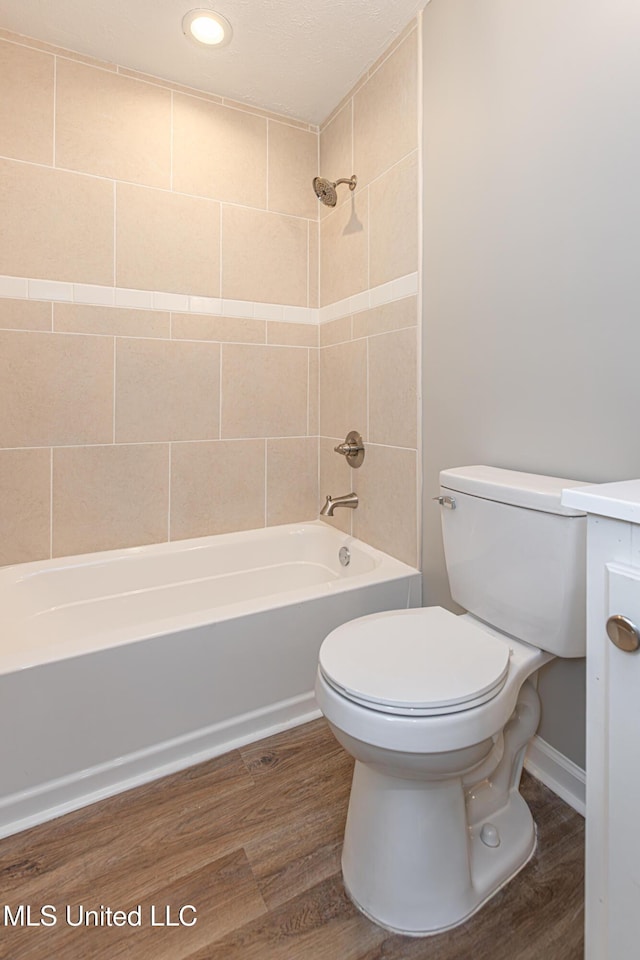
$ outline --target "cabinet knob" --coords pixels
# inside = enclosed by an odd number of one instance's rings
[[[640,648],[640,629],[629,619],[621,615],[614,615],[608,618],[606,625],[606,630],[610,640],[617,648],[625,652],[634,652]]]

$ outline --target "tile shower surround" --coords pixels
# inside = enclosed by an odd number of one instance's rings
[[[415,503],[416,451],[388,446],[390,430],[406,414],[413,390],[386,402],[384,354],[415,369],[417,265],[408,256],[405,242],[386,277],[383,233],[367,235],[369,265],[355,288],[337,287],[341,296],[318,308],[320,251],[318,207],[308,183],[318,170],[318,134],[314,127],[104,64],[0,31],[0,180],[6,227],[0,246],[0,386],[4,416],[0,416],[0,561],[5,563],[307,519],[317,516],[319,467],[323,482],[346,465],[334,454],[328,467],[329,437],[321,437],[319,391],[322,356],[327,397],[331,395],[330,357],[339,358],[337,321],[349,327],[349,336],[367,347],[360,383],[365,391],[369,468],[360,479],[368,504],[353,521],[355,534],[415,564],[415,534],[375,510],[376,494],[403,489]],[[364,184],[367,208],[377,189],[380,202],[378,221],[393,220],[383,168],[375,183]],[[222,140],[229,162],[210,167],[201,160],[209,152]],[[402,43],[402,37],[357,86],[365,87]],[[391,167],[396,178],[415,162],[415,153]],[[142,110],[151,128],[141,137],[138,116]],[[204,248],[212,254],[204,265],[195,255]]]
[[[361,501],[357,511],[337,511],[332,524],[411,564],[418,564],[418,507],[420,495],[418,396],[419,392],[419,218],[419,160],[418,35],[413,23],[326,119],[320,130],[320,168],[330,180],[355,171],[359,182],[353,194],[341,193],[335,210],[320,207],[320,430],[320,493],[356,491]],[[360,431],[367,445],[363,466],[354,471],[332,449],[352,427]]]
[[[5,506],[0,552],[3,563],[194,536],[312,518],[317,514],[319,442],[319,386],[318,361],[326,349],[342,349],[341,324],[370,357],[370,372],[363,365],[353,383],[370,405],[371,441],[382,440],[378,455],[368,448],[369,457],[384,456],[385,430],[399,395],[384,399],[385,374],[378,369],[376,340],[387,357],[393,357],[393,338],[415,337],[415,299],[411,297],[318,326],[283,322],[0,298],[0,488]],[[326,382],[326,395],[337,398],[341,391]],[[343,408],[345,423],[355,414],[348,403]],[[337,469],[346,465],[331,451]],[[343,470],[342,485],[353,480]],[[401,355],[407,346],[398,340]],[[415,477],[414,457],[409,472]]]

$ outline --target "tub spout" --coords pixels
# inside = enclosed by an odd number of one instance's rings
[[[320,512],[320,516],[328,516],[330,517],[334,515],[334,510],[339,507],[346,507],[354,509],[359,505],[359,499],[357,494],[352,492],[346,495],[333,498],[328,494],[325,503]]]

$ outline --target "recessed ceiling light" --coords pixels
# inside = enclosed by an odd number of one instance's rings
[[[220,47],[229,43],[232,36],[232,28],[228,20],[218,13],[205,9],[195,9],[186,14],[182,22],[183,32],[190,39],[202,45]]]

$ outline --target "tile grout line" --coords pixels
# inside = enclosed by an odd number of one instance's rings
[[[307,367],[307,406],[306,410],[307,418],[307,424],[306,431],[308,437],[310,433],[310,418],[311,388],[311,348],[308,348]]]
[[[176,196],[219,203],[260,213],[268,213],[272,216],[299,221],[307,221],[309,217],[296,214],[284,213],[273,210],[269,210],[265,207],[253,206],[222,198],[199,194],[194,194],[176,190],[172,190],[167,186],[152,185],[138,181],[110,177],[85,171],[81,171],[68,167],[58,166],[54,168],[49,164],[0,154],[0,160],[18,164],[22,166],[30,166],[49,171],[53,169],[57,171],[91,179],[113,183],[121,183],[139,188],[143,190],[150,190]]]
[[[170,191],[173,192],[174,174],[173,166],[174,130],[174,91],[171,89],[170,104],[170,137],[169,144],[170,174],[169,179],[170,187]]]
[[[222,440],[222,411],[223,403],[222,386],[223,354],[223,345],[222,342],[219,346],[219,406],[218,429],[218,438]]]
[[[266,127],[266,171],[265,176],[266,180],[265,185],[266,211],[270,213],[269,204],[269,136],[270,122],[267,118]]]
[[[56,103],[57,101],[57,85],[58,63],[58,57],[54,55],[53,60],[53,107],[52,130],[53,135],[52,150],[52,168],[56,169],[56,137],[57,115]]]
[[[316,439],[317,462],[316,477],[317,488],[316,491],[316,508],[318,512],[321,507],[321,495],[322,497],[321,488],[321,454],[319,430]]]
[[[370,439],[370,362],[369,339],[368,337],[365,338],[366,348],[366,428],[367,444]]]
[[[167,542],[171,542],[171,499],[172,491],[171,487],[172,477],[172,454],[173,444],[170,440],[168,444],[169,449],[168,460],[168,491],[167,514]]]
[[[117,189],[116,182],[114,179],[113,184],[113,249],[112,253],[113,259],[113,277],[114,299],[115,302],[115,292],[117,288],[117,274],[116,270],[117,254],[117,249],[116,245],[117,241]]]
[[[220,201],[219,208],[219,282],[218,286],[219,294],[219,298],[222,302],[224,299],[222,295],[223,289],[223,203]]]
[[[306,298],[307,308],[310,308],[310,246],[311,248],[310,239],[311,221],[307,220],[307,253],[306,262],[307,266],[306,291]]]
[[[370,188],[368,184],[366,188],[367,200],[366,206],[367,212],[367,289],[371,290],[371,228],[370,205]]]
[[[350,99],[351,117],[351,159],[352,173],[354,172],[355,166],[355,97],[353,94]]]
[[[74,449],[114,447],[154,446],[160,444],[166,444],[170,442],[183,445],[187,444],[236,443],[258,442],[266,439],[273,440],[296,440],[303,441],[309,438],[304,434],[297,435],[257,436],[243,436],[219,438],[215,437],[193,440],[194,439],[174,440],[124,441],[97,443],[76,443],[58,444],[54,449]],[[45,443],[41,445],[9,446],[0,448],[2,452],[38,450],[48,449],[51,444]],[[404,447],[394,447],[388,444],[377,444],[375,446],[388,446],[393,449],[416,449]],[[328,438],[342,442],[343,438]]]
[[[117,338],[115,335],[113,338],[113,387],[112,420],[112,443],[116,444],[116,377],[117,355]]]
[[[50,507],[49,540],[49,559],[53,559],[53,475],[54,477],[53,468],[53,458],[54,452],[53,447],[50,447],[50,492],[49,503]]]
[[[265,436],[264,441],[264,527],[267,528],[268,508],[268,500],[267,496],[268,484],[268,440]]]

